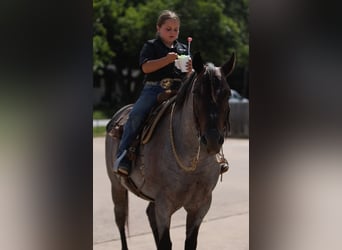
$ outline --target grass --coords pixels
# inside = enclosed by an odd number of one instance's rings
[[[105,136],[106,132],[106,127],[94,127],[93,130],[93,137],[101,137]]]
[[[115,106],[99,105],[93,107],[93,119],[110,119],[114,114],[116,110],[118,110],[119,109]]]
[[[96,119],[108,119],[111,117],[109,116],[108,116],[107,112],[103,110],[94,110],[93,113],[93,117],[94,121]]]
[[[113,108],[101,107],[94,107],[93,110],[93,120],[102,119],[110,119],[113,114]],[[105,136],[106,131],[106,127],[93,127],[93,137],[101,137]]]

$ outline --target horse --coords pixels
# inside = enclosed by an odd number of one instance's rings
[[[112,199],[114,204],[115,220],[120,233],[122,250],[128,250],[125,230],[128,214],[128,198],[127,179],[133,182],[143,196],[139,196],[149,201],[146,211],[150,226],[152,230],[157,250],[172,250],[172,243],[170,237],[170,226],[172,214],[183,207],[187,213],[186,218],[186,229],[185,250],[193,250],[197,249],[197,240],[200,226],[211,205],[213,191],[218,181],[220,173],[220,166],[217,160],[217,156],[222,148],[224,141],[224,135],[229,126],[229,106],[228,99],[230,95],[230,88],[226,79],[233,71],[236,59],[234,53],[220,68],[211,63],[204,64],[200,54],[196,53],[193,58],[193,71],[184,81],[169,111],[162,117],[149,142],[144,145],[140,144],[138,155],[129,177],[122,177],[113,172],[112,167],[114,163],[119,140],[107,134],[105,140],[107,173],[111,182]]]

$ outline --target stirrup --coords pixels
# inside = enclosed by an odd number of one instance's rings
[[[229,170],[229,166],[225,164],[224,164],[220,165],[221,170],[220,168],[220,173],[222,174],[228,171]]]
[[[216,155],[217,163],[219,164],[220,168],[221,180],[222,178],[222,174],[228,171],[229,169],[229,164],[227,160],[224,156],[223,150],[221,146],[221,152]]]
[[[121,161],[125,156],[127,154],[127,150],[124,150],[122,154],[117,158],[113,166],[113,170],[116,174],[118,172],[118,168]]]
[[[219,162],[220,170],[220,176],[221,176],[220,180],[222,183],[223,175],[223,174],[229,170],[229,165],[228,161],[224,158]]]
[[[228,161],[224,158],[222,158],[219,163],[220,167],[220,174],[222,174],[228,171],[229,169],[229,165]]]

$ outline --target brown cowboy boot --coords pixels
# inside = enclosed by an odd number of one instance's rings
[[[124,158],[120,163],[118,167],[118,169],[117,173],[122,176],[127,177],[129,176],[129,174],[131,166],[130,161],[126,158]]]
[[[120,155],[119,155],[114,163],[113,170],[116,173],[122,176],[127,177],[129,174],[131,165],[129,159],[128,160],[126,153],[127,155],[127,150],[126,150]]]

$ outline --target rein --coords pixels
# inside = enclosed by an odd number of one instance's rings
[[[186,165],[182,163],[177,153],[174,141],[173,127],[172,125],[173,121],[173,117],[175,105],[175,103],[173,103],[171,111],[170,120],[170,127],[169,125],[170,137],[171,145],[173,154],[176,160],[178,165],[185,171],[188,172],[196,170],[198,162],[199,162],[200,148],[200,144],[201,144],[200,140],[200,136],[198,136],[198,144],[197,153],[195,157],[191,160],[190,166],[186,166]],[[198,77],[203,75],[205,71],[205,68],[202,72],[193,79],[192,83],[193,85],[196,81]],[[195,117],[195,120],[197,129],[198,131],[199,127],[197,119],[196,118],[198,117]],[[199,131],[198,134],[200,134]]]
[[[176,151],[175,145],[174,142],[173,128],[172,124],[174,111],[175,103],[173,103],[171,112],[170,121],[170,125],[169,129],[170,133],[170,138],[172,149],[172,151],[176,160],[178,164],[183,170],[187,172],[193,171],[197,168],[198,160],[199,162],[200,146],[200,139],[199,142],[197,151],[197,155],[192,159],[191,164],[190,166],[187,166],[182,163]]]
[[[186,166],[188,165],[182,163],[178,154],[177,153],[175,144],[174,140],[173,125],[173,118],[175,105],[175,101],[172,105],[171,111],[169,128],[170,136],[170,140],[173,154],[175,158],[177,163],[184,171],[189,172],[196,170],[200,155],[201,143],[201,134],[200,132],[198,119],[196,115],[194,114],[195,125],[197,130],[198,138],[198,142],[197,153],[195,157],[193,157],[191,161],[189,166]],[[224,164],[228,165],[228,163],[224,156],[222,146],[221,148],[221,152],[216,155],[217,161],[220,165]],[[202,72],[195,77],[192,81],[192,86],[200,76],[202,76],[206,70],[206,66]],[[214,103],[218,102],[217,101],[215,97],[214,92],[213,86],[211,83],[211,96]],[[222,180],[222,172],[221,174],[221,182]],[[212,76],[209,77],[212,79]]]

